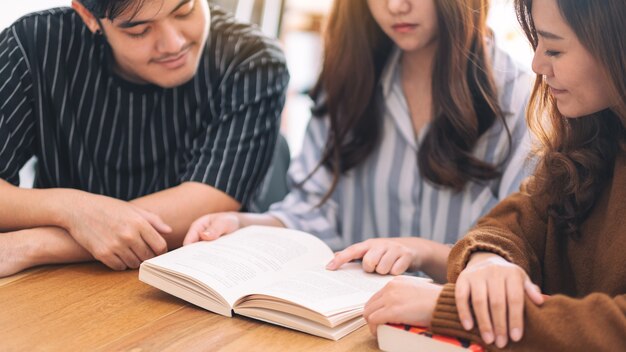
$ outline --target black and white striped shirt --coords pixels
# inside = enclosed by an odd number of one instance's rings
[[[58,8],[27,15],[0,33],[0,178],[18,186],[20,169],[33,155],[38,158],[35,188],[73,188],[126,200],[137,198],[187,182],[200,182],[219,189],[245,205],[263,178],[272,157],[289,76],[283,54],[276,43],[264,37],[256,27],[236,22],[232,16],[212,5],[210,34],[197,73],[193,79],[181,86],[168,89],[152,85],[139,85],[123,80],[112,72],[110,48],[103,37],[91,33],[71,8]]]

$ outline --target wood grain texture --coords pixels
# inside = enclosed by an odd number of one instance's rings
[[[137,271],[114,272],[97,263],[40,267],[0,281],[0,351],[130,351],[134,352],[155,351],[258,351],[299,350],[332,352],[337,351],[377,351],[376,339],[371,336],[368,329],[364,327],[336,342],[243,317],[228,318],[203,310],[140,282],[137,278]]]

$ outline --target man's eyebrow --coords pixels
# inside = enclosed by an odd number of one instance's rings
[[[125,21],[119,24],[118,27],[124,29],[132,28],[141,25],[146,24],[152,22],[152,20],[140,20],[136,21]],[[183,6],[188,3],[192,1],[193,0],[181,0],[177,6],[170,12],[170,14],[175,12]]]
[[[545,31],[539,30],[537,30],[538,35],[546,39],[559,40],[563,40],[564,38],[557,35],[553,33]]]

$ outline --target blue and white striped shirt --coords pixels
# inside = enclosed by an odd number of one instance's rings
[[[415,136],[408,107],[402,88],[399,50],[391,57],[381,80],[385,109],[382,127],[382,138],[379,146],[366,161],[341,177],[338,186],[328,201],[321,206],[317,206],[331,185],[332,175],[327,168],[321,168],[301,187],[293,187],[283,201],[273,204],[268,212],[287,226],[317,235],[335,250],[369,238],[378,237],[417,236],[443,243],[454,243],[469,230],[474,223],[500,200],[518,189],[521,182],[533,170],[526,161],[530,148],[530,137],[525,121],[525,111],[531,83],[530,75],[518,67],[507,54],[493,46],[491,52],[493,68],[500,106],[506,115],[506,121],[511,132],[513,150],[509,153],[507,133],[499,120],[481,137],[474,150],[474,156],[489,163],[502,166],[503,175],[499,178],[481,182],[468,182],[461,192],[434,185],[420,175],[417,159],[418,148],[428,129],[427,125]],[[308,126],[301,154],[293,160],[289,173],[290,184],[300,184],[317,166],[326,143],[329,126],[328,118],[312,118]]]

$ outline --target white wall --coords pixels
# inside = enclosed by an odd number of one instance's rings
[[[19,1],[11,0],[2,0],[0,3],[0,28],[4,28],[25,14],[36,11],[49,8],[61,6],[70,6],[72,0],[23,0]]]

